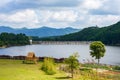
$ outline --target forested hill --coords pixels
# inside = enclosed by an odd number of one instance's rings
[[[101,41],[106,44],[115,45],[120,45],[120,21],[115,24],[108,26],[100,28],[96,26],[97,27],[90,27],[86,28],[81,31],[74,33],[62,36],[53,37],[47,38],[41,38],[41,40],[48,40],[63,41]]]
[[[0,48],[3,47],[13,46],[24,45],[30,44],[29,39],[29,37],[24,34],[20,33],[21,34],[8,33],[1,33],[0,36]]]

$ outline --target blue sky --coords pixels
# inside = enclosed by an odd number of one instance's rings
[[[119,6],[120,0],[0,0],[0,25],[10,26],[14,28],[20,28],[24,27],[31,28],[36,28],[44,26],[47,26],[57,28],[71,27],[78,28],[83,28],[97,25],[101,27],[113,24],[119,21],[120,21],[120,4]]]

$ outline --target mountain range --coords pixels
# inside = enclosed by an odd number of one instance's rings
[[[0,26],[0,33],[4,32],[11,33],[16,33],[14,34],[22,33],[26,34],[28,36],[34,36],[43,37],[54,36],[58,36],[72,33],[79,31],[81,29],[76,29],[71,27],[63,28],[55,29],[57,28],[52,28],[44,26],[40,28],[29,29],[25,28],[17,29],[5,26]]]
[[[73,33],[61,36],[51,37],[38,39],[40,40],[44,40],[59,41],[101,41],[105,44],[112,45],[120,45],[120,21],[116,23],[111,25],[99,28],[100,27],[96,26],[85,28],[78,32]]]

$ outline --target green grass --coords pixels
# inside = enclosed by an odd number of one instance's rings
[[[106,77],[109,79],[116,80],[120,80],[120,74],[115,74],[117,75],[110,75]]]
[[[0,80],[57,80],[58,77],[64,77],[66,76],[64,72],[59,72],[59,71],[54,75],[46,75],[42,70],[41,72],[40,67],[42,63],[42,62],[37,63],[39,64],[22,64],[22,61],[20,60],[6,60],[0,59]]]
[[[4,59],[0,59],[0,80],[119,80],[120,77],[119,74],[110,76],[111,75],[106,75],[105,77],[99,76],[97,76],[95,72],[91,71],[91,69],[86,69],[80,70],[80,73],[74,76],[76,77],[73,79],[69,78],[67,73],[63,72],[64,71],[57,70],[56,74],[52,75],[47,75],[44,71],[43,72],[40,68],[43,63],[44,62],[40,62],[37,64],[23,64],[22,61],[24,60],[16,60]],[[56,66],[57,66],[56,68],[63,63],[57,63]]]

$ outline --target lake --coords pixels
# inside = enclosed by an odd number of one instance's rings
[[[92,61],[92,59],[95,59],[91,57],[89,52],[90,52],[89,48],[89,44],[85,44],[73,45],[66,45],[68,44],[62,45],[56,45],[50,44],[52,45],[48,44],[50,45],[41,44],[37,44],[39,45],[31,45],[21,46],[17,46],[6,48],[0,49],[0,55],[7,55],[16,56],[23,55],[27,55],[27,53],[31,51],[35,52],[36,56],[42,56],[40,57],[48,56],[58,58],[63,58],[63,57],[65,58],[76,52],[78,52],[80,56],[79,61],[83,63],[84,62],[87,62],[87,60]],[[106,52],[104,57],[102,59],[101,57],[100,63],[106,64],[119,65],[120,65],[120,46],[106,46]],[[84,58],[84,61],[83,60]]]

